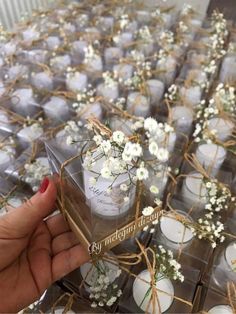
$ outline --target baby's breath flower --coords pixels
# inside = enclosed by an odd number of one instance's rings
[[[143,166],[141,166],[137,169],[136,174],[139,181],[140,179],[140,181],[148,179],[149,175],[148,170]]]
[[[142,210],[142,214],[145,216],[149,216],[152,215],[153,211],[154,213],[154,208],[150,206],[149,206],[147,207],[146,207]]]
[[[153,185],[151,185],[150,190],[151,193],[155,194],[159,194],[159,190],[157,186]]]

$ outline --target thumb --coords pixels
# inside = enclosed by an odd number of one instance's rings
[[[52,212],[54,207],[57,193],[56,185],[53,179],[45,178],[43,181],[39,190],[32,198],[27,201],[21,206],[11,211],[0,219],[0,228],[3,224],[6,231],[10,232],[12,237],[24,237],[34,230],[38,223],[39,223]]]

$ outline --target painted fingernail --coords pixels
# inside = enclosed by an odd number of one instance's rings
[[[49,180],[46,176],[43,180],[39,189],[39,192],[42,193],[46,192],[47,189],[50,181]]]

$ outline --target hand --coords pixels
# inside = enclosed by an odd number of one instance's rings
[[[80,266],[89,259],[89,255],[78,243],[76,238],[60,214],[44,220],[52,211],[55,203],[56,195],[56,188],[54,180],[45,178],[38,193],[20,207],[12,210],[8,213],[0,218],[0,313],[9,313],[16,312],[26,307],[38,299],[51,284]]]

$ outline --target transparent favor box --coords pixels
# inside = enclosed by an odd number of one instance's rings
[[[104,179],[100,177],[96,183],[92,182],[93,176],[93,172],[83,169],[83,158],[80,157],[86,152],[82,148],[78,149],[78,155],[71,155],[67,151],[63,151],[55,140],[46,142],[46,148],[49,160],[53,173],[59,173],[62,179],[60,193],[58,200],[59,207],[65,215],[71,227],[85,247],[89,248],[91,254],[99,254],[115,246],[126,239],[134,235],[146,225],[157,219],[158,213],[157,208],[152,215],[148,217],[141,216],[140,210],[136,208],[136,196],[137,190],[134,184],[125,192],[120,190],[120,185],[128,181],[127,174],[119,175],[111,189],[110,188],[112,181]],[[142,204],[140,204],[140,209],[142,208]]]
[[[215,290],[222,295],[226,297],[228,294],[229,284],[236,284],[236,271],[235,267],[236,255],[236,241],[233,239],[231,239],[226,241],[220,246],[215,250],[213,258],[212,263],[209,263],[208,270],[203,278],[203,282],[208,285],[214,290]]]
[[[194,300],[194,296],[198,278],[199,276],[199,271],[187,266],[181,264],[182,273],[185,278],[184,282],[171,280],[165,277],[158,282],[157,287],[157,294],[162,313],[190,313],[192,310],[192,304]],[[151,286],[146,282],[150,282],[150,273],[148,276],[147,266],[144,261],[131,269],[133,275],[129,276],[125,289],[119,303],[119,312],[124,313],[152,313],[151,307],[148,312],[146,308],[147,302],[145,299],[145,295],[150,300],[150,294],[148,294],[148,290]],[[156,302],[156,308],[155,313],[159,313],[157,301]]]
[[[236,301],[234,297],[231,301],[232,303],[230,304],[229,298],[224,296],[220,294],[216,291],[212,289],[211,290],[211,285],[209,288],[205,287],[204,287],[203,291],[204,291],[202,298],[202,303],[200,307],[200,310],[211,314],[215,314],[219,313],[226,314],[233,314],[233,310],[236,306]],[[232,307],[233,304],[233,309]]]

